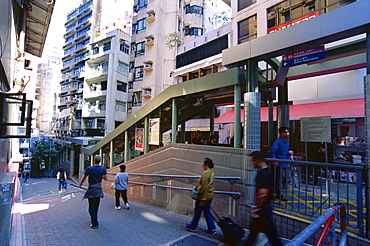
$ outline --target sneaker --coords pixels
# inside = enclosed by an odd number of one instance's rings
[[[90,225],[90,228],[93,229],[98,229],[99,227],[100,226],[96,226]]]
[[[114,208],[117,210],[120,210],[122,208],[119,206]]]
[[[217,235],[217,234],[216,230],[210,230],[208,231],[207,232],[207,233],[213,235]]]
[[[186,224],[186,228],[188,231],[195,232],[196,231],[194,227],[193,229],[190,225],[191,224]]]
[[[126,203],[126,210],[129,210],[130,208],[129,203]]]

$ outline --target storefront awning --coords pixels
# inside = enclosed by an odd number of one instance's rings
[[[290,120],[299,120],[300,118],[329,116],[333,118],[361,117],[364,117],[364,99],[351,99],[353,100],[348,100],[325,102],[308,104],[294,105],[290,105]],[[215,123],[234,123],[234,110],[230,110],[215,119]],[[268,107],[261,107],[261,121],[263,122],[268,121]],[[241,122],[244,122],[244,109],[241,109]],[[274,111],[273,116],[275,122],[276,120],[276,106],[274,106]]]

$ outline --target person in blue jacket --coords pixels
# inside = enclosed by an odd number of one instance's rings
[[[288,127],[279,127],[279,138],[275,140],[271,148],[270,152],[271,158],[289,160],[294,153],[290,148],[289,141],[289,131]],[[275,191],[276,197],[282,201],[287,201],[286,197],[281,194],[281,189],[286,189],[288,184],[291,179],[290,175],[291,175],[289,163],[277,162],[275,170],[276,170]]]

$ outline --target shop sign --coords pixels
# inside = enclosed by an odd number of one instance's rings
[[[283,67],[287,67],[318,60],[326,58],[325,57],[325,50],[324,46],[319,46],[317,47],[316,47],[300,51],[289,54],[282,57],[282,63]]]
[[[311,13],[296,19],[278,26],[268,29],[268,34],[284,29],[289,27],[300,23],[314,18],[318,16],[319,16],[319,11],[314,11],[316,12]]]
[[[191,127],[190,130],[193,131],[210,131],[210,127]]]

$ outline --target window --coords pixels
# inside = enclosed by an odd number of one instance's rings
[[[271,7],[267,9],[268,34],[298,23],[309,20],[317,16],[339,8],[349,4],[356,0],[312,0],[302,1],[284,0],[278,4]]]
[[[238,0],[238,11],[239,11],[257,2],[255,1],[257,0]]]
[[[127,112],[130,113],[132,112],[132,102],[128,102],[127,105]]]
[[[88,28],[85,28],[77,32],[76,36],[78,37],[86,33],[90,30],[90,27],[86,27]]]
[[[148,0],[138,0],[138,9],[141,10],[147,8],[148,2]]]
[[[104,43],[103,47],[103,51],[107,51],[111,49],[111,42],[106,42],[108,43]]]
[[[102,90],[107,90],[107,81],[102,81],[101,84],[101,90],[104,91]]]
[[[120,47],[120,51],[125,52],[123,53],[129,54],[129,49],[130,49],[129,45],[128,45],[122,40],[121,39]]]
[[[100,129],[105,129],[105,120],[99,119],[97,119],[97,128]]]
[[[117,91],[126,92],[127,92],[127,84],[123,82],[119,81],[117,81]]]
[[[107,72],[108,71],[109,63],[108,61],[105,61],[101,63],[101,65],[103,72]]]
[[[135,47],[136,51],[135,52],[135,57],[142,55],[146,54],[145,53],[145,42],[139,42],[141,43],[137,43]]]
[[[98,54],[99,53],[99,49],[98,45],[94,45],[92,48],[92,51],[93,55]]]
[[[141,67],[136,67],[135,70],[135,80],[138,80],[143,78],[143,70],[144,66],[139,66]]]
[[[144,18],[142,19],[137,21],[137,23],[133,24],[132,29],[132,34],[137,34],[142,32],[146,30],[146,18]]]
[[[134,92],[132,98],[132,106],[142,106],[142,91],[137,91],[139,92]]]
[[[93,121],[92,120],[88,120],[86,123],[86,128],[88,129],[92,129]]]
[[[129,65],[129,71],[131,74],[134,70],[134,62],[130,62]]]
[[[106,110],[106,101],[104,100],[100,100],[99,102],[98,109],[101,110]]]
[[[119,71],[126,74],[128,73],[128,65],[124,63],[119,61],[118,64],[118,71]]]
[[[256,15],[255,15],[239,22],[238,23],[238,44],[240,44],[256,38],[257,38],[257,20]]]
[[[65,55],[72,52],[74,49],[74,47],[72,47],[64,51],[64,55]]]
[[[129,82],[128,85],[128,91],[131,92],[133,91],[133,82]]]
[[[191,13],[198,14],[203,14],[203,7],[194,5],[192,6],[190,6],[189,4],[184,6],[185,10],[185,14],[193,14]]]
[[[122,112],[126,112],[126,103],[117,101],[116,104],[115,110],[118,111]]]
[[[203,29],[201,28],[191,27],[187,26],[184,28],[184,32],[185,36],[202,36],[203,32]]]

